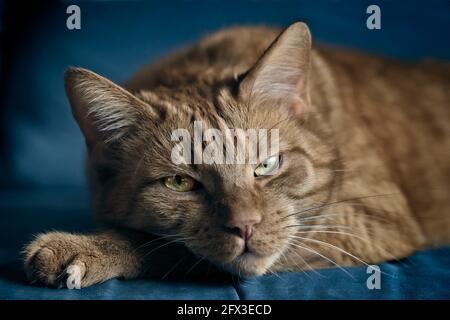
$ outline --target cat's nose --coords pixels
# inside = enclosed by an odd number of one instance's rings
[[[254,228],[254,224],[255,225],[261,222],[261,218],[256,216],[254,217],[241,219],[243,218],[237,218],[231,219],[227,225],[226,226],[230,231],[238,235],[245,240],[248,240],[252,236]]]

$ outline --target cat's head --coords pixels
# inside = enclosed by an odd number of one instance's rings
[[[247,71],[235,77],[217,77],[217,82],[201,79],[212,75],[200,75],[182,86],[170,85],[171,81],[146,91],[131,92],[88,70],[75,68],[67,70],[66,87],[74,115],[86,138],[95,179],[95,191],[97,215],[103,221],[152,233],[173,235],[182,242],[194,253],[230,271],[248,276],[262,274],[282,258],[296,229],[298,213],[303,209],[328,197],[333,178],[330,170],[334,157],[332,150],[321,138],[321,133],[312,112],[308,91],[311,53],[311,38],[307,26],[302,23],[295,23],[285,30]],[[171,141],[174,130],[185,129],[193,136],[194,121],[201,121],[204,128],[227,129],[278,129],[279,151],[256,163],[232,164],[175,164],[171,154],[178,141]],[[177,72],[171,69],[169,75]]]

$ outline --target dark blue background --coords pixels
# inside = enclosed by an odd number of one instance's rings
[[[84,170],[85,152],[84,141],[71,115],[63,86],[63,74],[66,67],[72,65],[89,68],[119,83],[125,80],[142,65],[162,56],[170,50],[190,43],[209,32],[232,25],[257,24],[285,26],[297,20],[303,20],[310,25],[314,41],[351,47],[401,59],[415,60],[430,57],[450,59],[450,0],[411,1],[367,1],[345,0],[291,1],[224,1],[212,0],[208,1],[98,1],[94,2],[76,1],[59,2],[37,1],[18,1],[0,2],[2,43],[1,47],[0,148],[0,263],[0,289],[7,297],[26,298],[28,293],[35,298],[56,297],[53,293],[26,286],[23,281],[23,275],[18,267],[18,250],[34,233],[52,229],[80,231],[92,228]],[[450,283],[448,252],[444,250],[417,256],[414,261],[419,261],[418,269],[405,269],[400,265],[386,266],[407,280],[389,282],[389,289],[369,295],[362,282],[357,285],[342,278],[339,270],[326,271],[329,280],[314,277],[312,282],[300,274],[282,276],[295,288],[290,288],[272,276],[249,284],[251,291],[238,287],[216,292],[209,288],[212,297],[269,297],[273,287],[275,297],[308,298],[352,298],[369,297],[412,298],[449,297],[448,283]],[[63,297],[119,297],[140,287],[141,281],[126,287],[118,281],[91,289],[92,295],[71,295]],[[74,3],[81,7],[82,30],[67,30],[66,25],[66,6]],[[368,30],[366,26],[366,7],[374,3],[381,7],[382,30]],[[360,278],[366,277],[364,268],[353,271]],[[139,291],[142,297],[154,298],[159,296]],[[416,280],[423,290],[414,289]],[[178,287],[189,291],[189,285]],[[176,297],[188,297],[182,294]]]

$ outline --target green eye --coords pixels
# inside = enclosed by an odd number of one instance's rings
[[[166,187],[174,191],[181,192],[186,192],[190,191],[194,189],[196,185],[196,181],[190,177],[186,176],[176,175],[175,176],[164,178],[164,183]]]
[[[280,157],[277,155],[268,158],[259,164],[257,168],[255,169],[254,173],[255,177],[263,176],[268,175],[274,175],[277,168],[278,170]]]

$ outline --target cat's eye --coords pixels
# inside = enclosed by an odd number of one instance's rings
[[[187,176],[177,175],[173,175],[175,176],[163,178],[163,180],[166,187],[174,191],[181,192],[187,192],[192,190],[196,188],[197,182],[192,178]]]
[[[256,177],[270,175],[276,174],[275,173],[279,166],[281,157],[277,155],[268,158],[262,162],[258,165],[254,172],[254,176]]]

